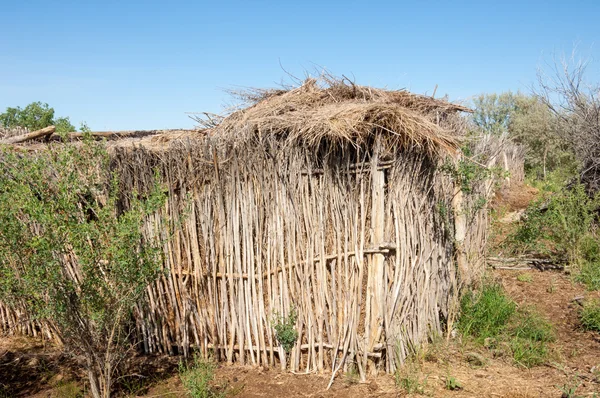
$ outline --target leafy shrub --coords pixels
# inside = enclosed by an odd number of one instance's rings
[[[563,190],[551,195],[546,200],[542,199],[532,203],[526,211],[524,219],[517,230],[507,240],[511,248],[517,252],[533,251],[559,258],[566,259],[576,270],[576,279],[584,284],[591,290],[600,290],[600,241],[594,231],[597,218],[597,212],[600,207],[600,194],[589,198],[584,186],[580,184],[569,190]]]
[[[289,312],[288,316],[286,317],[280,314],[275,314],[273,320],[273,324],[276,334],[277,341],[284,349],[286,353],[289,353],[296,343],[298,336],[298,332],[295,328],[295,324],[297,320],[297,310],[293,306]]]
[[[589,249],[590,232],[596,217],[596,211],[600,206],[600,195],[590,198],[587,194],[584,186],[580,184],[569,190],[563,190],[547,198],[532,203],[526,211],[524,219],[518,229],[509,239],[514,247],[523,251],[532,250],[538,250],[548,254],[556,254],[567,257],[571,262],[576,262],[581,255],[582,250]]]
[[[584,304],[584,306],[580,314],[580,320],[583,327],[587,330],[595,331],[600,332],[600,300],[593,300]]]
[[[145,237],[141,229],[145,219],[163,204],[164,198],[157,185],[156,190],[143,196],[121,190],[117,176],[110,173],[108,152],[103,144],[87,140],[80,145],[71,144],[50,146],[46,150],[24,156],[9,149],[0,150],[0,300],[25,312],[35,320],[50,323],[69,351],[85,358],[93,397],[100,397],[110,393],[116,366],[124,359],[130,346],[128,336],[132,310],[149,284],[160,275],[160,242]],[[128,197],[129,209],[121,209],[120,200]]]

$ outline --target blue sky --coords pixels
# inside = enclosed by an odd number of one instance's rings
[[[406,88],[419,93],[431,93],[437,83],[437,95],[448,94],[452,100],[463,100],[479,93],[526,89],[534,81],[537,66],[550,59],[553,53],[570,52],[577,42],[580,55],[592,59],[591,76],[600,79],[600,1],[499,1],[495,2],[427,1],[243,1],[196,2],[164,1],[28,1],[0,0],[0,111],[9,106],[24,106],[33,101],[48,102],[60,116],[69,116],[75,125],[85,120],[93,130],[114,130],[193,127],[193,123],[185,113],[205,111],[219,113],[230,100],[225,90],[243,87],[273,87],[286,77],[286,71],[299,77],[324,67],[334,74],[354,77],[357,83],[397,89]]]

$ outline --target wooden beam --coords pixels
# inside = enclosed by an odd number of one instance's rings
[[[51,135],[55,132],[55,126],[48,126],[48,127],[29,133],[22,135],[17,136],[4,139],[0,143],[5,144],[15,144],[24,142],[40,138]]]

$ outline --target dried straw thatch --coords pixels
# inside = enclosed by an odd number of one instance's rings
[[[333,145],[361,145],[372,142],[373,132],[378,131],[390,147],[415,147],[435,154],[441,150],[452,151],[456,149],[457,141],[456,131],[449,131],[440,126],[438,118],[460,111],[469,111],[466,107],[403,91],[390,91],[357,85],[348,81],[325,76],[318,79],[308,79],[299,87],[288,90],[256,90],[242,93],[241,97],[249,106],[230,115],[214,126],[214,119],[200,120],[215,135],[230,139],[251,136],[276,136],[289,144],[316,147],[325,139]]]
[[[362,379],[379,370],[393,372],[406,356],[432,332],[441,333],[453,318],[460,286],[482,272],[487,223],[485,208],[468,211],[480,196],[490,197],[492,184],[481,184],[466,194],[437,166],[447,161],[446,154],[454,154],[465,132],[456,113],[468,110],[460,106],[403,91],[384,91],[326,77],[319,81],[312,79],[291,90],[257,91],[245,95],[250,105],[218,121],[205,119],[204,132],[165,133],[138,138],[125,138],[111,143],[112,168],[120,173],[122,188],[142,192],[154,183],[157,169],[170,195],[164,208],[143,227],[148,236],[176,234],[164,244],[164,277],[147,289],[147,299],[136,308],[137,338],[146,352],[187,353],[192,347],[207,353],[210,349],[222,360],[307,371],[348,369],[349,363],[355,363]],[[293,307],[297,310],[298,341],[289,353],[278,343],[273,324],[274,314],[287,315]],[[0,326],[20,324],[20,314],[0,306]]]

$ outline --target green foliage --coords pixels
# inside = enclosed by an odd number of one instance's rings
[[[284,349],[286,353],[289,353],[296,343],[298,336],[298,332],[294,327],[298,317],[297,310],[292,306],[287,317],[280,314],[275,314],[272,321],[276,334],[277,341]]]
[[[544,199],[533,202],[526,211],[524,219],[516,232],[509,237],[509,242],[516,248],[523,251],[536,250],[549,254],[555,253],[566,257],[574,263],[581,256],[582,252],[591,250],[589,239],[591,229],[596,217],[595,213],[600,205],[600,195],[590,198],[587,194],[583,185],[579,184],[571,189],[563,190]]]
[[[498,135],[507,135],[514,141],[523,145],[527,148],[525,160],[525,172],[536,179],[545,179],[548,172],[563,168],[571,168],[576,164],[573,150],[565,136],[561,131],[555,114],[538,98],[520,93],[505,92],[501,94],[483,94],[473,99],[473,107],[474,111],[472,118],[474,124],[487,133]]]
[[[516,231],[507,238],[507,247],[515,252],[525,252],[530,251],[565,259],[576,269],[576,280],[583,283],[591,290],[600,290],[600,241],[596,235],[594,227],[596,223],[597,212],[600,207],[600,193],[590,198],[583,185],[579,184],[570,189],[563,189],[555,193],[545,196],[531,204],[526,211],[524,217]]]
[[[551,324],[534,311],[530,309],[517,309],[516,304],[506,296],[501,286],[493,283],[485,283],[479,293],[469,292],[463,296],[461,303],[461,312],[458,324],[458,328],[464,336],[473,337],[476,342],[492,350],[500,342],[506,342],[510,348],[515,363],[525,367],[537,366],[546,362],[549,354],[547,343],[554,340],[554,332]]]
[[[540,365],[546,362],[549,354],[547,343],[555,340],[554,332],[551,324],[534,311],[530,310],[519,310],[516,315],[512,325],[509,327],[510,341],[510,345],[515,363],[528,368]]]
[[[160,242],[145,238],[141,228],[146,217],[160,207],[165,197],[158,187],[145,195],[124,192],[120,189],[118,176],[108,172],[108,154],[103,143],[85,141],[82,145],[70,144],[50,147],[38,153],[24,156],[5,148],[0,154],[0,301],[22,309],[33,318],[52,324],[68,348],[76,354],[86,356],[88,369],[100,379],[100,389],[110,389],[112,366],[122,359],[127,346],[128,326],[133,307],[137,304],[145,289],[160,273],[161,258]],[[126,210],[121,209],[120,199],[128,197],[130,205]]]
[[[21,127],[25,127],[31,130],[38,130],[54,124],[58,133],[65,132],[71,132],[75,131],[75,127],[70,122],[69,117],[61,117],[55,118],[55,111],[46,103],[38,102],[34,102],[23,108],[18,107],[14,108],[8,107],[4,113],[0,114],[0,126],[8,128]]]
[[[505,329],[509,320],[516,311],[516,304],[506,296],[503,289],[499,284],[489,283],[483,286],[480,292],[475,293],[471,291],[467,292],[462,298],[461,303],[461,313],[458,324],[459,330],[465,335],[471,336],[481,343],[487,338],[495,338],[501,334]]]
[[[580,314],[580,320],[583,327],[587,330],[595,331],[600,333],[600,300],[592,300],[585,303],[583,308]]]
[[[473,99],[473,108],[474,112],[472,115],[473,122],[479,127],[486,132],[497,135],[501,135],[507,131],[511,121],[511,117],[516,110],[515,95],[510,92],[506,92],[499,95],[494,93],[492,94],[482,94]]]
[[[453,391],[462,389],[462,385],[461,384],[455,377],[451,376],[447,376],[446,379],[446,389],[449,390]]]
[[[600,261],[582,261],[582,262],[577,275],[576,276],[576,280],[582,283],[590,290],[600,290]]]
[[[462,148],[463,157],[456,163],[449,161],[442,165],[440,169],[441,171],[451,177],[460,187],[462,192],[466,194],[471,194],[473,191],[473,187],[480,182],[490,178],[494,175],[495,170],[483,166],[472,157],[471,149],[467,145]]]
[[[179,376],[183,385],[191,398],[217,398],[226,396],[225,391],[215,388],[212,384],[215,377],[216,364],[210,359],[204,358],[195,354],[191,362],[187,364],[182,361],[179,364]]]
[[[573,381],[572,383],[563,385],[564,386],[558,387],[558,388],[562,394],[562,398],[577,398],[582,397],[576,394],[578,388],[581,384],[581,383],[576,376]],[[594,394],[595,398],[596,394]]]

